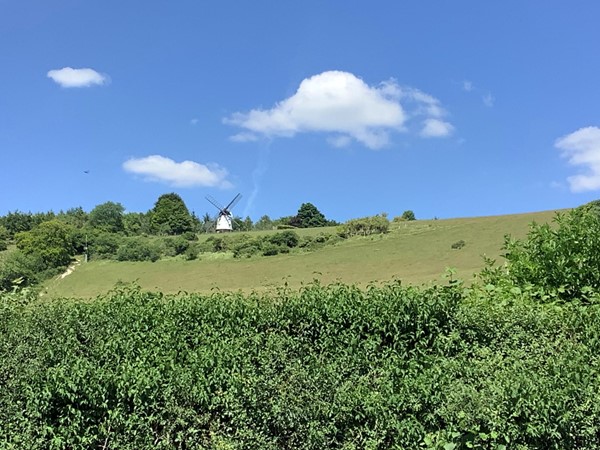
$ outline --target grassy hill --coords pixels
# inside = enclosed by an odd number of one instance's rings
[[[373,282],[400,279],[405,283],[420,284],[439,280],[448,266],[457,270],[456,276],[468,280],[483,267],[482,255],[499,259],[504,234],[520,237],[526,236],[529,222],[550,222],[555,211],[524,214],[440,220],[422,220],[392,224],[390,233],[382,236],[349,239],[338,244],[308,253],[300,253],[245,259],[234,259],[228,254],[216,254],[194,261],[179,259],[162,260],[157,262],[132,262],[94,261],[80,265],[69,276],[48,281],[44,287],[45,295],[52,297],[93,297],[109,290],[119,283],[137,282],[142,288],[171,293],[180,291],[197,292],[209,292],[213,289],[246,291],[272,289],[285,283],[294,288],[316,279],[326,283],[338,281],[363,285]],[[463,239],[466,244],[461,250],[452,249],[451,244]],[[324,229],[297,230],[299,234],[316,234]]]

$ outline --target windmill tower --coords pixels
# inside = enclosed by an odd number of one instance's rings
[[[219,212],[215,219],[215,229],[217,233],[224,232],[229,232],[233,230],[233,216],[231,211],[241,198],[241,194],[237,194],[231,202],[225,207],[224,207],[219,203],[211,196],[207,196],[206,199],[214,206],[219,210]]]

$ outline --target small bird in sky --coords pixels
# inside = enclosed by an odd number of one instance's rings
[[[83,171],[85,174],[89,174],[91,172],[89,170],[85,170]]]

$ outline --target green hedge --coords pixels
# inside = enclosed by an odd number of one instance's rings
[[[535,303],[526,292],[489,286],[466,289],[458,285],[422,289],[402,287],[397,283],[362,290],[348,285],[309,286],[296,293],[285,290],[267,296],[232,294],[166,296],[132,289],[118,290],[91,303],[72,300],[28,304],[15,293],[0,296],[0,448],[201,448],[241,449],[538,448],[597,448],[600,444],[600,306],[571,303],[560,306]]]

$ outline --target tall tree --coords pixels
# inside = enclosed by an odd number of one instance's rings
[[[315,227],[322,227],[327,225],[327,221],[324,215],[311,203],[303,203],[300,207],[296,216],[297,227],[298,226],[302,228]]]
[[[174,193],[160,195],[151,213],[151,223],[153,231],[159,234],[168,234],[173,235],[180,234],[193,230],[193,221],[188,209],[184,202],[178,194]]]
[[[123,217],[124,207],[119,203],[108,202],[98,205],[89,213],[89,223],[92,227],[109,232],[120,232],[124,231]]]

